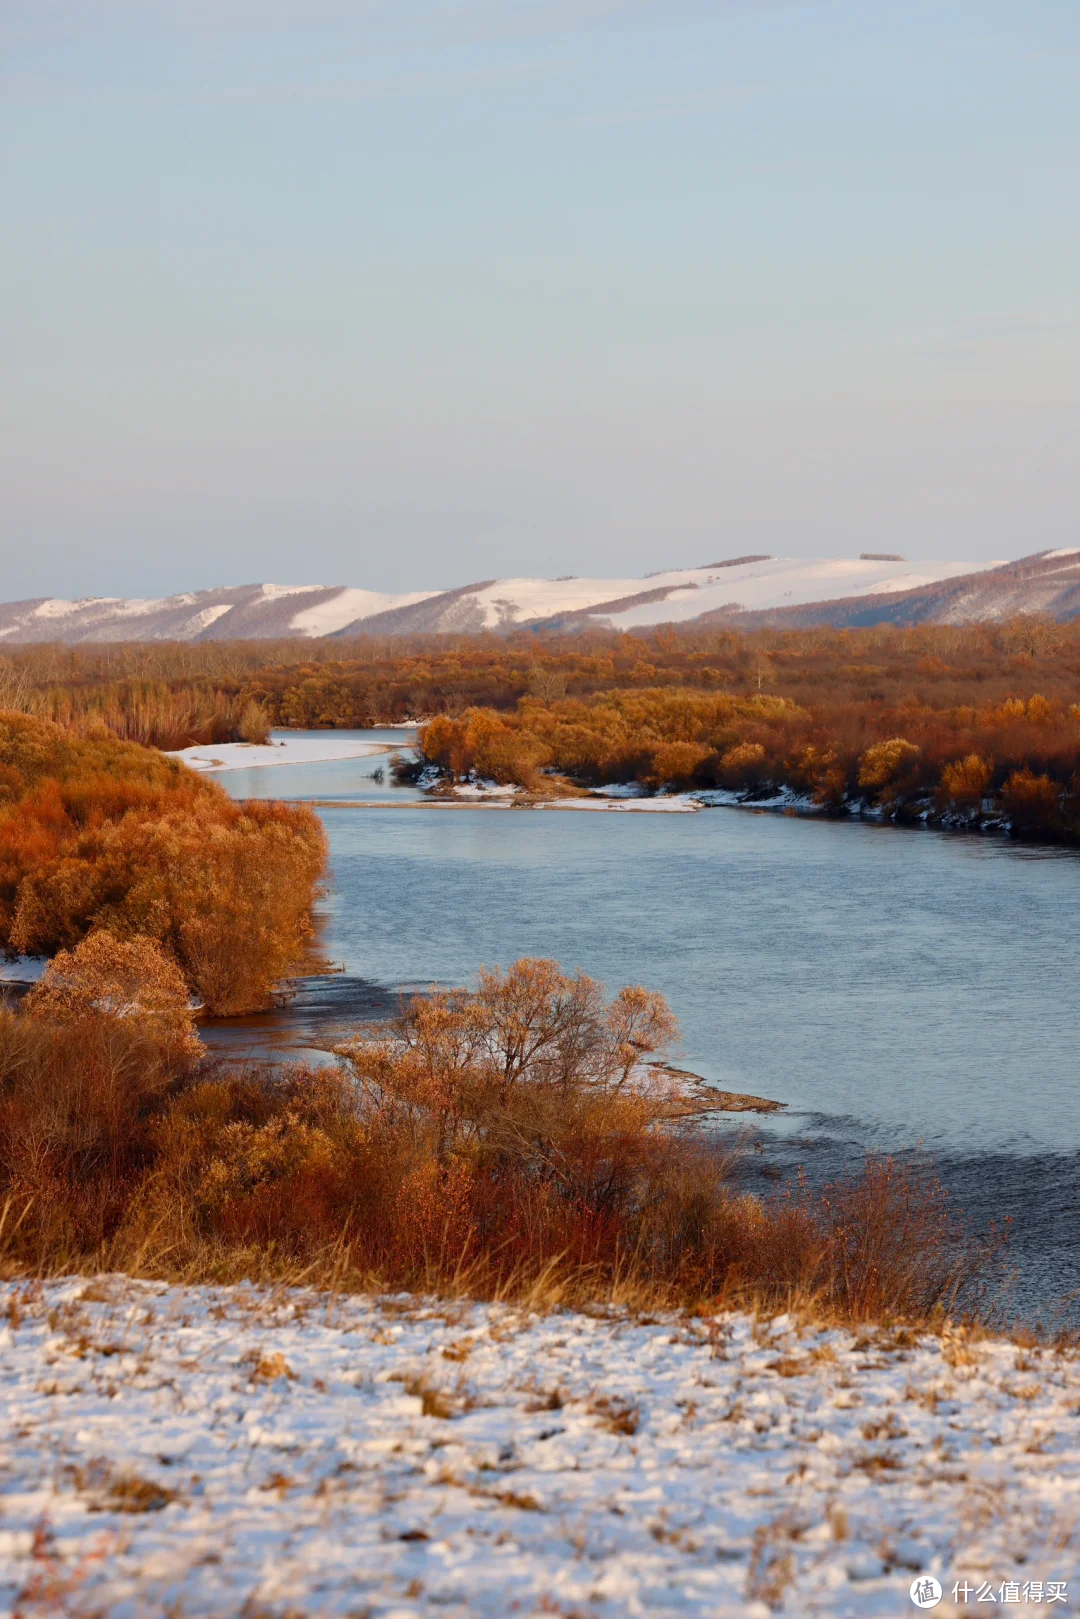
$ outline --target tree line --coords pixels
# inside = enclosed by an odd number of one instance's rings
[[[939,708],[924,703],[915,695],[895,705],[866,701],[798,703],[788,697],[711,695],[687,690],[645,689],[550,702],[524,697],[511,713],[477,707],[456,718],[437,716],[420,731],[421,754],[452,782],[472,776],[515,784],[530,792],[636,782],[646,789],[723,789],[764,797],[786,788],[828,811],[862,805],[899,820],[935,815],[962,822],[1000,813],[1018,833],[1080,838],[1080,705],[1040,695]]]
[[[1005,818],[1016,831],[1067,839],[1080,836],[1080,726],[1080,625],[1027,616],[999,624],[754,631],[662,627],[628,634],[593,629],[582,635],[531,634],[103,647],[8,649],[0,659],[0,705],[52,721],[86,740],[117,738],[160,747],[264,738],[271,728],[364,728],[411,719],[428,721],[423,751],[450,779],[474,772],[530,790],[563,791],[618,782],[638,782],[647,789],[722,787],[748,794],[786,788],[831,810],[860,804],[892,817]]]
[[[788,697],[801,706],[861,704],[889,709],[913,701],[941,711],[1039,695],[1066,704],[1080,700],[1080,621],[1064,625],[1034,616],[994,625],[891,627],[856,630],[699,630],[669,626],[629,634],[592,630],[577,636],[528,633],[272,642],[9,648],[0,657],[0,707],[41,715],[81,734],[107,734],[165,748],[260,738],[268,728],[363,728],[442,714],[457,717],[470,708],[513,709],[524,696],[552,702],[615,690],[672,689],[746,696]]]

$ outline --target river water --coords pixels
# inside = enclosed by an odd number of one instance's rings
[[[401,809],[403,790],[369,779],[380,759],[222,773],[218,779],[236,796],[383,798],[386,808],[321,810],[331,848],[331,885],[324,907],[324,948],[346,968],[344,978],[323,980],[300,996],[293,1026],[309,1039],[321,1021],[382,1014],[401,986],[468,983],[481,964],[504,965],[523,954],[552,956],[615,987],[637,981],[666,994],[681,1022],[683,1064],[726,1087],[784,1101],[789,1111],[754,1127],[769,1174],[825,1176],[872,1150],[930,1153],[957,1203],[980,1223],[1012,1217],[1016,1313],[1052,1315],[1080,1281],[1080,1076],[1076,1036],[1080,855],[1001,839],[724,808],[673,816]],[[259,1040],[259,1020],[235,1033]]]

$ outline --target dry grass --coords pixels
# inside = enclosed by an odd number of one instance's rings
[[[671,1307],[704,1313],[739,1306],[759,1309],[763,1346],[771,1340],[766,1316],[781,1310],[841,1321],[941,1321],[980,1309],[979,1281],[997,1250],[955,1224],[940,1188],[919,1170],[872,1158],[862,1172],[817,1193],[806,1185],[766,1200],[741,1194],[699,1120],[687,1119],[666,1084],[653,1089],[644,1057],[672,1038],[673,1025],[664,1003],[635,989],[607,1001],[588,980],[563,976],[552,963],[525,963],[485,978],[477,995],[417,1003],[376,1040],[351,1044],[340,1070],[233,1071],[200,1063],[149,1018],[82,1017],[77,1025],[9,1014],[0,1019],[0,1266],[9,1277],[112,1271],[193,1282],[276,1282],[514,1301],[528,1308],[622,1306],[642,1314]],[[947,1346],[951,1364],[961,1369],[977,1351],[971,1334],[953,1333]],[[252,1376],[289,1376],[271,1352]],[[780,1376],[804,1375],[813,1362],[773,1362]],[[867,1348],[902,1347],[895,1329],[891,1340],[867,1338]],[[448,1347],[447,1358],[465,1359],[465,1341]]]

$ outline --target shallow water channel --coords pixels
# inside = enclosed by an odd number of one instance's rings
[[[789,1111],[754,1123],[749,1164],[788,1178],[801,1165],[815,1179],[859,1159],[867,1148],[931,1153],[956,1202],[980,1222],[1012,1216],[1017,1313],[1052,1312],[1080,1281],[1080,1075],[1076,1035],[1080,855],[1002,839],[724,808],[671,816],[394,808],[415,793],[371,780],[377,758],[219,773],[218,780],[237,796],[383,799],[385,809],[321,808],[331,847],[331,887],[324,906],[324,947],[346,972],[306,986],[288,1011],[209,1032],[234,1050],[304,1045],[357,1018],[384,1015],[402,986],[468,983],[478,967],[537,953],[585,970],[610,986],[637,981],[666,993],[682,1024],[684,1065],[724,1086],[784,1101]]]

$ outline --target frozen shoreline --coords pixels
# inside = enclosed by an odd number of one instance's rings
[[[952,1582],[1076,1581],[1079,1557],[1070,1531],[1080,1474],[1076,1421],[1080,1370],[1075,1354],[871,1328],[858,1334],[733,1315],[634,1319],[617,1312],[532,1314],[512,1308],[400,1297],[377,1299],[269,1289],[187,1287],[107,1278],[3,1285],[0,1419],[5,1470],[0,1546],[0,1613],[10,1615],[20,1590],[64,1591],[67,1611],[231,1619],[243,1613],[504,1619],[507,1612],[768,1619],[771,1610],[840,1619],[907,1613],[909,1584],[919,1572]],[[57,1611],[23,1596],[22,1615]]]
[[[228,743],[209,746],[194,745],[184,749],[167,753],[166,757],[177,759],[196,771],[203,772],[320,763],[343,759],[362,758],[395,751],[394,744],[379,742],[363,742],[352,739],[333,740],[333,733],[328,731],[326,742],[302,737],[269,744]]]
[[[574,798],[543,800],[514,799],[504,794],[486,796],[478,795],[466,798],[428,797],[409,799],[349,800],[312,798],[297,801],[318,809],[383,809],[400,810],[409,809],[531,811],[565,810],[599,812],[640,813],[694,813],[703,807],[698,803],[675,797],[637,800],[615,799],[611,800]]]

